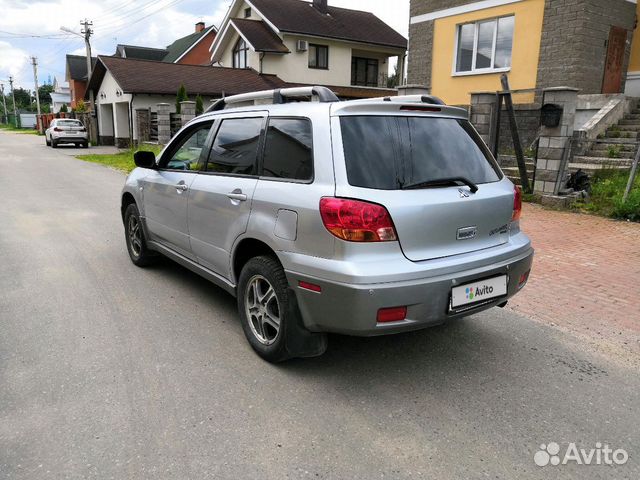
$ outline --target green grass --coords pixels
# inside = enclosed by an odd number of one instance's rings
[[[576,208],[613,218],[640,222],[640,176],[636,177],[633,187],[625,204],[622,200],[629,176],[629,172],[610,169],[603,169],[595,174],[591,179],[592,185],[592,189],[590,197],[586,203],[580,203],[575,205]]]
[[[128,173],[132,171],[135,167],[133,156],[136,151],[151,151],[157,155],[163,147],[152,145],[144,145],[137,149],[132,149],[121,152],[117,154],[94,154],[80,155],[75,158],[82,159],[80,160],[101,164],[108,167]]]
[[[12,132],[16,133],[29,134],[38,135],[38,131],[30,128],[17,128],[12,124],[0,124],[0,130],[3,130]]]

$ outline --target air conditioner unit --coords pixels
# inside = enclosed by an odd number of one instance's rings
[[[298,40],[297,43],[297,51],[300,52],[304,52],[308,50],[309,44],[307,41],[303,40]]]

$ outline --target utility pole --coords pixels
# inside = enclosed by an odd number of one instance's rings
[[[84,36],[86,49],[87,73],[87,83],[91,75],[92,70],[91,47],[90,42],[90,38],[94,31],[90,28],[94,24],[85,18],[85,20],[80,22],[84,29],[80,31]],[[91,109],[95,111],[94,99],[94,95],[92,90],[90,90],[90,99]]]
[[[34,75],[34,79],[37,108],[37,114],[41,116],[41,111],[39,95],[39,90],[37,74],[37,59],[34,55],[32,58],[31,56]]]
[[[0,95],[2,96],[3,108],[3,119],[2,123],[8,123],[6,100],[4,93],[4,84],[0,84]]]
[[[14,90],[13,85],[13,79],[10,75],[9,80],[12,97],[13,104],[14,118],[15,127],[18,128],[18,119],[16,107]]]

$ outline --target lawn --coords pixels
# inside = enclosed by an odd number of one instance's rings
[[[596,174],[591,178],[592,189],[590,197],[586,203],[579,203],[574,206],[579,209],[614,218],[633,221],[640,222],[640,176],[636,177],[633,187],[626,202],[622,202],[623,195],[628,181],[629,175],[629,171],[623,171],[604,169]]]
[[[117,154],[90,154],[77,156],[77,158],[86,161],[96,163],[128,173],[135,168],[133,156],[136,151],[151,151],[157,155],[163,147],[154,145],[144,145],[139,148],[124,151]]]
[[[14,125],[10,124],[4,124],[0,123],[0,130],[10,131],[15,133],[28,134],[32,134],[36,135],[38,134],[37,130],[29,128],[16,128]]]

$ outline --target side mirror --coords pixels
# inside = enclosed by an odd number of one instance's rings
[[[134,162],[137,167],[144,168],[154,168],[156,164],[156,158],[154,152],[144,151],[139,151],[134,153]]]

